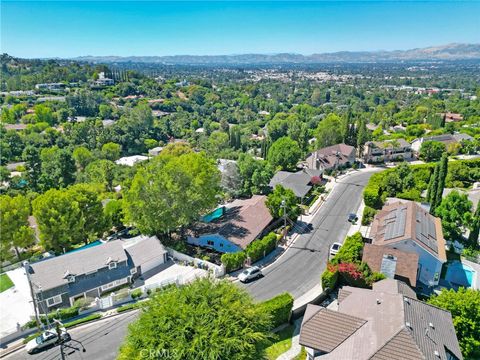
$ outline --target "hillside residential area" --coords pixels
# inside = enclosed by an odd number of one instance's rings
[[[0,79],[0,359],[185,360],[316,360],[480,360],[480,46],[471,35],[476,30],[469,20],[480,11],[478,3],[420,2],[417,15],[404,2],[278,2],[274,3],[198,2],[38,2],[2,1],[2,47]],[[420,13],[431,13],[415,39]],[[379,24],[365,21],[375,15]]]

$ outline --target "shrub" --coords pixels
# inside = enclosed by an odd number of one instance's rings
[[[222,263],[225,267],[227,272],[233,271],[238,269],[242,267],[246,258],[246,256],[245,252],[241,251],[240,252],[230,253],[226,253],[221,256],[221,261]]]
[[[340,263],[359,263],[361,260],[361,254],[364,244],[362,235],[358,232],[350,236],[348,236],[345,240],[342,246],[334,257],[331,261],[332,264],[336,265]]]
[[[396,195],[397,199],[398,198],[415,201],[421,201],[421,194],[420,190],[416,189],[410,189],[397,194]]]
[[[142,290],[139,288],[134,290],[133,290],[130,295],[134,300],[142,296],[143,294]]]
[[[129,304],[128,304],[121,306],[117,308],[117,313],[122,313],[122,312],[130,310],[139,308],[141,304],[142,303],[131,303]]]
[[[368,206],[365,206],[362,217],[361,225],[365,226],[370,225],[377,211],[374,209]]]
[[[103,316],[102,315],[98,313],[94,313],[80,319],[75,320],[64,324],[65,328],[69,328],[74,326],[80,324],[88,322],[99,319]]]
[[[277,236],[275,233],[271,232],[263,238],[261,240],[257,240],[248,245],[246,249],[246,253],[250,258],[252,262],[254,262],[262,258],[274,250],[276,246],[277,240]]]
[[[293,307],[294,299],[289,293],[283,293],[272,298],[259,304],[262,310],[271,314],[272,318],[272,323],[273,329],[289,321],[291,311]]]
[[[75,306],[72,307],[63,309],[59,309],[58,311],[52,312],[48,314],[48,320],[52,323],[54,319],[63,320],[69,319],[78,316],[79,312],[79,307]],[[36,323],[35,319],[28,321],[24,326],[24,328],[32,328],[36,327]],[[41,315],[40,319],[42,323],[46,323],[46,315]]]
[[[327,268],[323,273],[321,277],[323,291],[324,290],[328,288],[331,289],[334,289],[338,280],[338,271],[335,270],[337,269],[329,269]]]

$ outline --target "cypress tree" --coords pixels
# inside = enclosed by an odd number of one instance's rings
[[[475,212],[473,217],[472,226],[469,236],[468,240],[470,244],[477,246],[478,244],[480,228],[480,203],[477,203],[476,211]]]
[[[430,213],[433,213],[434,204],[432,203],[435,201],[436,197],[436,193],[438,186],[438,181],[439,167],[438,163],[435,167],[434,171],[430,178],[427,195],[427,200],[431,205],[430,209]]]
[[[435,193],[435,207],[439,205],[441,203],[443,195],[443,191],[445,186],[445,182],[448,170],[448,156],[446,152],[444,152],[440,161],[438,165],[439,167],[438,180],[437,189]]]

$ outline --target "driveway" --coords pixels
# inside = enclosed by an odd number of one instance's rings
[[[265,300],[286,291],[292,294],[294,298],[299,298],[313,288],[317,287],[320,283],[320,277],[326,266],[330,246],[335,242],[342,242],[350,229],[351,224],[347,220],[348,213],[356,213],[360,206],[363,190],[373,172],[369,171],[360,171],[338,180],[334,188],[325,202],[311,220],[313,227],[312,232],[299,235],[294,244],[279,258],[274,263],[263,270],[264,277],[247,284],[241,284],[256,300]]]
[[[27,278],[23,267],[7,272],[7,274],[15,285],[11,288],[0,293],[0,338],[16,331],[17,329],[17,323],[22,325],[29,321],[34,315],[34,310]]]

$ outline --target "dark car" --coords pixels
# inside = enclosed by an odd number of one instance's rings
[[[358,221],[358,216],[356,214],[352,213],[351,212],[348,216],[348,221],[352,223],[354,223]]]

